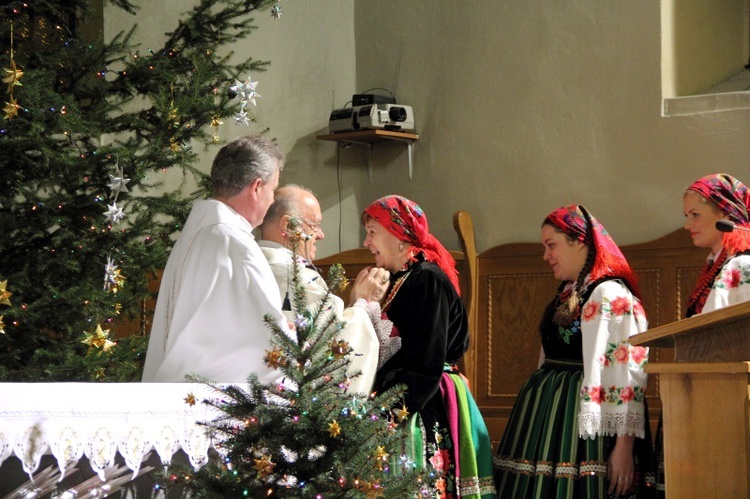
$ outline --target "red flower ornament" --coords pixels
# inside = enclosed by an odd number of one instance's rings
[[[582,317],[584,321],[589,321],[599,312],[600,308],[600,303],[593,301],[589,301],[582,311]]]
[[[741,281],[741,272],[737,269],[732,269],[723,279],[726,286],[730,289],[738,287]]]
[[[634,399],[635,395],[633,388],[629,386],[624,386],[620,391],[620,398],[622,402],[627,402]]]
[[[617,316],[621,316],[626,314],[630,311],[632,307],[631,303],[629,299],[625,297],[618,297],[611,301],[610,305],[610,309],[613,315]]]
[[[450,459],[447,449],[439,449],[429,460],[431,464],[436,470],[441,471],[445,471],[448,463]]]
[[[605,391],[601,385],[599,386],[589,387],[587,392],[591,401],[597,404],[601,404],[604,400],[605,396]]]
[[[627,363],[629,359],[629,349],[627,344],[622,344],[614,350],[612,354],[617,363]]]
[[[633,362],[638,365],[642,365],[646,360],[648,356],[648,350],[646,347],[636,346],[630,348],[630,357]]]

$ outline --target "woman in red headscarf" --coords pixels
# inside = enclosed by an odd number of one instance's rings
[[[490,439],[481,415],[456,364],[468,349],[469,341],[467,313],[461,301],[455,261],[439,241],[430,233],[426,216],[416,203],[400,196],[391,195],[377,200],[364,210],[362,221],[366,230],[364,245],[373,253],[377,266],[389,270],[391,282],[382,309],[393,324],[393,334],[400,336],[402,346],[389,357],[376,374],[375,390],[380,391],[402,384],[407,386],[401,414],[409,414],[409,456],[418,466],[433,472],[437,478],[435,497],[495,497]]]
[[[647,378],[643,369],[648,353],[647,348],[630,346],[629,337],[647,329],[646,317],[640,302],[636,277],[620,250],[600,223],[579,204],[556,209],[545,218],[541,229],[544,257],[561,283],[556,296],[546,308],[540,326],[543,350],[543,364],[521,388],[495,457],[498,496],[505,498],[591,498],[616,497],[641,497],[646,489],[642,468],[651,464],[651,442],[644,402]]]
[[[683,204],[685,219],[684,228],[689,231],[695,246],[710,250],[706,263],[688,300],[685,317],[712,311],[750,300],[750,189],[731,175],[721,173],[702,177],[689,186],[683,195]],[[663,443],[662,422],[661,418],[657,431],[656,450],[661,463],[663,459]],[[657,481],[662,491],[665,485],[664,476],[660,472]]]
[[[711,250],[707,263],[689,299],[686,317],[750,300],[750,189],[731,175],[723,174],[715,174],[701,178],[689,186],[683,197],[684,212],[686,219],[684,227],[690,232],[694,245]],[[720,231],[716,226],[720,220],[719,226],[728,232]]]

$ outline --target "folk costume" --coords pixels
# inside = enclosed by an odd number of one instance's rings
[[[712,174],[699,179],[689,186],[687,190],[696,192],[716,205],[719,209],[735,226],[735,230],[723,234],[722,248],[717,255],[711,252],[688,301],[685,317],[717,310],[728,306],[750,301],[750,232],[741,229],[750,229],[750,189],[738,180],[727,174]],[[665,489],[663,454],[663,421],[660,417],[656,438],[656,451],[658,458],[657,488],[660,492],[660,497],[664,497]]]
[[[583,280],[562,283],[555,298],[546,308],[540,326],[545,363],[528,379],[520,390],[495,457],[496,481],[499,498],[606,498],[609,483],[607,477],[608,458],[618,435],[637,436],[634,447],[636,470],[635,489],[644,488],[644,478],[638,467],[651,462],[651,441],[644,402],[647,378],[642,366],[647,362],[648,349],[629,345],[629,337],[647,329],[646,317],[640,302],[636,278],[620,250],[600,223],[580,206],[574,205],[553,211],[545,221],[589,247],[589,257],[582,273],[590,269]],[[565,321],[555,318],[558,308],[566,305],[571,294],[577,294],[579,305],[574,314]]]
[[[391,276],[391,283],[383,307],[384,313],[393,324],[393,334],[401,337],[401,347],[376,374],[375,389],[381,391],[403,383],[407,388],[403,407],[409,414],[409,440],[407,454],[419,466],[437,473],[435,497],[464,497],[468,498],[495,497],[492,469],[491,443],[484,421],[465,382],[455,365],[468,349],[469,341],[467,314],[459,295],[458,275],[453,258],[437,239],[430,234],[426,216],[417,204],[401,196],[387,196],[376,201],[365,210],[363,216],[372,218],[400,240],[411,244],[410,258],[405,267]]]
[[[370,394],[378,364],[380,343],[370,316],[374,315],[377,321],[376,325],[382,329],[382,334],[387,337],[391,332],[386,322],[380,319],[380,306],[376,303],[368,303],[363,299],[358,300],[354,306],[345,308],[343,300],[334,294],[328,292],[328,287],[323,277],[302,258],[298,256],[297,266],[299,278],[304,291],[307,306],[310,310],[320,305],[328,293],[329,300],[326,309],[339,320],[345,321],[346,325],[339,335],[340,339],[346,341],[353,350],[349,357],[351,362],[348,369],[349,374],[359,372],[359,375],[350,379],[348,392]],[[293,255],[291,250],[280,244],[272,241],[260,240],[258,243],[274,274],[282,299],[289,296],[291,264]],[[295,318],[291,310],[284,312],[289,322],[293,322]],[[370,311],[369,307],[376,307],[375,311]]]
[[[750,232],[741,229],[750,229],[750,189],[733,177],[726,174],[716,174],[704,177],[693,183],[687,190],[695,191],[714,203],[735,226],[735,231],[723,233],[723,249],[716,255],[711,253],[688,303],[687,317],[701,313],[715,310],[750,300]]]
[[[244,383],[250,373],[256,373],[261,383],[273,382],[280,374],[265,364],[263,355],[270,345],[271,333],[263,318],[268,313],[284,329],[288,323],[281,311],[282,302],[273,274],[252,233],[253,228],[246,219],[226,204],[213,198],[195,202],[181,234],[170,255],[161,282],[142,378],[143,382],[185,382],[185,375],[193,373],[221,383]]]

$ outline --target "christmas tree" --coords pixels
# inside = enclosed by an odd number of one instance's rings
[[[183,14],[160,48],[143,48],[134,43],[135,27],[105,43],[100,32],[89,36],[88,0],[0,0],[4,105],[0,127],[0,380],[24,381],[89,380],[122,381],[139,380],[146,339],[142,334],[124,338],[118,329],[124,318],[139,318],[150,280],[164,266],[175,235],[187,216],[192,200],[205,192],[208,177],[196,167],[197,149],[219,143],[217,132],[226,119],[247,127],[253,120],[248,103],[255,103],[256,82],[249,76],[266,68],[268,61],[249,60],[234,62],[227,46],[249,36],[254,29],[252,14],[269,7],[274,18],[282,13],[273,0],[197,0],[193,9]],[[182,173],[183,184],[172,189],[162,184],[163,172],[176,169]],[[128,0],[112,0],[119,7],[135,14],[137,8]]]
[[[172,490],[176,487],[206,498],[243,497],[404,497],[431,496],[432,478],[405,456],[405,423],[408,410],[391,410],[403,398],[403,386],[396,387],[384,393],[368,395],[347,393],[350,346],[338,336],[344,324],[328,311],[328,296],[346,282],[341,266],[333,266],[328,277],[329,295],[313,309],[306,309],[304,293],[296,266],[291,264],[292,309],[295,315],[295,336],[291,337],[267,315],[266,322],[273,332],[272,343],[266,353],[265,362],[284,374],[278,384],[264,385],[253,375],[249,376],[247,389],[234,385],[216,387],[216,398],[202,401],[219,410],[221,415],[208,425],[216,441],[217,455],[199,472],[180,468],[167,475],[163,484]]]

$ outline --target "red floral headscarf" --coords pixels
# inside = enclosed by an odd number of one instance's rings
[[[398,195],[388,195],[377,200],[364,210],[364,214],[368,215],[400,240],[411,244],[416,251],[423,254],[425,260],[437,264],[450,280],[456,291],[460,295],[459,281],[455,261],[446,248],[430,233],[427,218],[424,212],[415,202]]]
[[[750,229],[750,189],[734,177],[724,173],[705,176],[689,186],[687,190],[696,192],[712,202],[737,226]],[[723,234],[723,247],[730,253],[734,254],[750,249],[750,232],[738,230]]]
[[[545,223],[549,221],[567,235],[595,250],[595,260],[590,273],[591,279],[595,281],[603,277],[612,276],[625,280],[631,290],[636,296],[640,297],[637,278],[621,251],[609,234],[599,221],[595,218],[581,205],[569,205],[553,211],[545,218]]]

